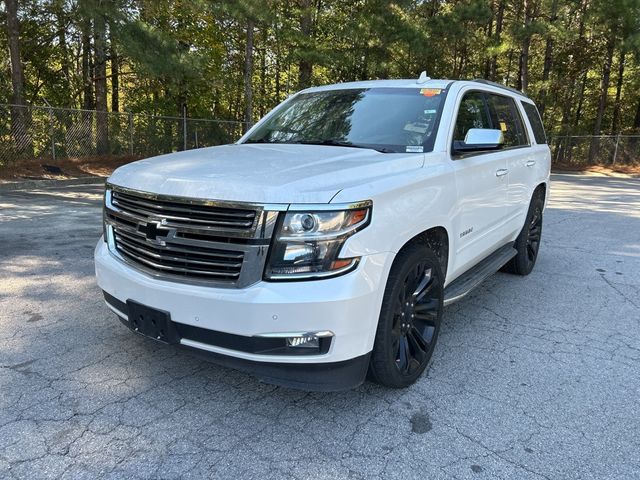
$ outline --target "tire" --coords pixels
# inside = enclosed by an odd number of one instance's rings
[[[443,304],[443,290],[444,280],[439,260],[432,250],[424,245],[416,244],[403,249],[395,259],[386,286],[369,368],[369,378],[386,387],[403,388],[413,384],[420,376],[428,365],[436,343],[441,323]]]
[[[537,191],[531,201],[524,226],[514,244],[517,254],[501,269],[506,272],[524,276],[528,275],[534,268],[537,258],[541,241],[544,201],[542,194]]]

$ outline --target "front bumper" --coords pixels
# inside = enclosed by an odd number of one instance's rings
[[[318,384],[316,389],[330,390],[333,370],[337,389],[348,388],[362,382],[375,335],[386,280],[392,260],[392,254],[382,253],[365,256],[356,270],[343,276],[324,280],[300,282],[260,282],[244,289],[209,287],[183,284],[154,278],[123,263],[112,255],[103,241],[99,241],[95,251],[95,265],[98,284],[102,290],[115,299],[110,306],[121,318],[126,318],[126,312],[119,311],[117,303],[132,300],[151,307],[170,312],[172,320],[188,329],[228,334],[236,340],[246,338],[247,343],[251,343],[255,337],[290,332],[307,332],[328,331],[334,334],[326,353],[315,355],[274,355],[254,352],[251,348],[233,348],[233,343],[199,341],[186,338],[180,340],[181,345],[213,353],[212,358],[223,364],[235,363],[236,368],[250,371],[272,383],[309,387]],[[347,372],[354,379],[348,380],[342,379],[340,372]]]

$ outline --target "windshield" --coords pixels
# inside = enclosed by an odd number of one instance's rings
[[[373,88],[359,89],[331,90],[298,94],[283,105],[245,140],[246,143],[292,143],[343,146],[361,148],[370,148],[386,153],[412,152],[418,153],[432,150],[440,114],[445,95],[445,90],[431,88]]]

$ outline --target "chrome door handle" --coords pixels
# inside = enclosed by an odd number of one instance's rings
[[[525,165],[528,167],[531,167],[535,165],[536,163],[536,161],[534,160],[530,160],[528,161],[527,161]]]
[[[506,175],[508,173],[508,169],[498,169],[496,172],[496,176],[499,177]]]

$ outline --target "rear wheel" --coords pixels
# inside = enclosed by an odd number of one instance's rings
[[[427,366],[434,350],[440,327],[443,307],[443,285],[444,281],[439,261],[434,252],[424,245],[413,245],[402,251],[395,260],[386,286],[369,372],[371,379],[385,386],[399,388],[408,386],[415,382]]]
[[[518,253],[505,266],[502,270],[519,275],[528,275],[533,269],[537,259],[541,239],[544,201],[543,197],[540,193],[536,193],[531,201],[524,226],[521,232],[517,238],[514,245]]]

